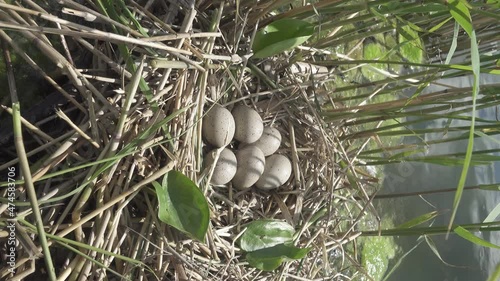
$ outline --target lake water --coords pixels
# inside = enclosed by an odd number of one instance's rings
[[[434,280],[453,281],[482,281],[486,280],[500,261],[500,250],[480,247],[454,235],[450,235],[449,239],[445,239],[444,235],[431,237],[440,255],[441,259],[432,251],[425,241],[411,252],[388,280],[393,281]],[[407,162],[402,164],[388,165],[385,170],[384,186],[380,193],[401,193],[449,188],[455,188],[458,184],[462,166],[450,167],[438,165]],[[378,201],[383,216],[393,216],[395,226],[425,213],[436,211],[440,214],[433,223],[434,226],[448,225],[453,204],[454,192],[430,195],[409,197],[392,200],[382,199]],[[456,224],[477,223],[482,222],[496,205],[500,203],[500,192],[492,191],[472,190],[464,191],[455,222]],[[469,171],[466,186],[500,183],[500,162],[491,165],[479,166],[473,166]],[[425,154],[430,155],[466,152],[466,141],[458,141],[453,143],[433,145],[429,146]],[[398,237],[396,241],[402,253],[406,253],[417,244],[418,237]],[[476,138],[474,145],[474,150],[481,150],[499,148],[500,143],[484,138]],[[470,87],[472,78],[454,78],[441,80],[438,82],[453,87]],[[473,233],[495,244],[500,245],[500,232]],[[497,113],[494,108],[488,108],[477,113],[482,118],[494,120]],[[444,127],[447,121],[443,119],[417,125],[419,128],[426,127]],[[482,75],[481,84],[500,83],[500,76]],[[423,135],[424,140],[435,140],[451,136],[443,136],[443,132]],[[467,121],[452,120],[451,126],[467,126],[471,124]],[[430,86],[425,92],[430,92],[442,90],[444,86]],[[416,138],[406,138],[405,143],[417,142]],[[500,137],[496,136],[495,140],[500,141]],[[392,264],[400,257],[396,256]]]

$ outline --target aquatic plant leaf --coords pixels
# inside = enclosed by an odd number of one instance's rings
[[[496,184],[481,184],[483,185],[479,185],[479,189],[486,190],[496,191],[500,191],[500,185]]]
[[[471,122],[466,152],[464,160],[464,163],[455,195],[453,202],[452,214],[448,226],[448,233],[450,232],[456,215],[463,192],[468,172],[472,158],[474,143],[474,138],[476,114],[477,95],[478,97],[480,89],[480,60],[478,43],[475,31],[473,28],[467,1],[461,0],[454,0],[449,2],[450,12],[455,19],[469,35],[471,44],[470,51],[472,71],[474,80],[473,79],[472,95]]]
[[[242,250],[249,252],[272,247],[282,243],[291,242],[295,231],[292,226],[285,222],[274,220],[258,220],[249,224],[246,230],[240,239],[240,246]]]
[[[433,211],[419,216],[404,223],[396,227],[397,228],[411,228],[418,225],[422,224],[435,218],[438,214],[438,212],[437,211]]]
[[[486,3],[486,4],[491,5],[495,7],[500,8],[500,1],[498,0],[487,0]]]
[[[429,30],[430,33],[434,32],[439,29],[445,24],[452,19],[452,17],[448,17],[450,18],[447,18],[430,29]]]
[[[483,138],[487,139],[487,141],[489,141],[497,143],[499,146],[500,144],[500,140],[498,140],[493,136],[487,134],[482,131],[478,130],[477,131],[476,129],[475,134]]]
[[[452,157],[446,158],[437,158],[433,157],[427,158],[428,157],[423,157],[420,159],[411,159],[411,161],[428,163],[433,164],[445,166],[453,166],[464,165],[466,162],[466,160],[461,158],[456,158]],[[489,165],[492,163],[488,161],[483,161],[472,159],[468,162],[468,164],[474,166]]]
[[[423,240],[417,240],[418,242],[415,246],[401,256],[390,270],[385,275],[382,281],[387,281],[392,274],[397,270],[402,263],[405,258],[422,243]]]
[[[412,150],[407,150],[400,153],[396,153],[388,158],[391,160],[403,160],[406,158],[410,158],[411,160],[411,156],[416,155],[420,153],[425,152],[426,149],[424,148],[416,148]]]
[[[491,243],[476,236],[464,228],[460,226],[459,226],[454,229],[455,233],[461,237],[475,244],[480,246],[493,248],[498,249],[500,249],[500,246]]]
[[[455,21],[454,25],[454,29],[453,36],[451,41],[451,45],[447,55],[446,56],[445,64],[450,64],[452,58],[456,50],[458,43],[459,29],[460,31],[459,25],[457,21]]]
[[[409,5],[408,7],[404,7],[406,3],[402,1],[391,1],[384,5],[381,5],[377,8],[380,13],[385,14],[390,13],[396,15],[404,15],[416,13],[432,13],[443,12],[447,10],[446,6],[440,3],[432,3],[422,2],[421,5]]]
[[[472,22],[469,9],[467,6],[468,5],[466,1],[462,0],[449,0],[448,2],[448,6],[450,13],[452,16],[460,25],[467,33],[470,37],[471,36],[473,29]]]
[[[296,19],[285,18],[273,22],[257,32],[252,47],[255,58],[263,58],[275,55],[298,46],[308,40],[313,34],[314,30],[314,26],[308,22]]]
[[[159,209],[158,216],[161,221],[201,241],[203,241],[208,227],[209,219],[209,209],[208,204],[201,190],[187,177],[180,172],[176,171],[169,171],[164,177],[161,185],[157,182],[153,182],[156,192],[159,204]]]
[[[269,248],[266,248],[251,252],[247,253],[246,258],[247,262],[252,266],[258,269],[266,271],[271,271],[275,269],[280,266],[282,262],[287,261],[295,260],[304,258],[311,249],[312,248],[299,248],[294,246],[290,244],[280,244]]]
[[[487,281],[495,281],[500,279],[500,263],[498,263],[494,271],[488,279]]]
[[[426,242],[431,250],[442,263],[448,266],[453,267],[460,267],[448,263],[442,258],[434,242],[429,236],[425,235],[424,234],[424,238]]]
[[[500,202],[488,215],[483,222],[486,223],[493,222],[500,214]],[[497,189],[498,191],[498,187],[497,185]]]

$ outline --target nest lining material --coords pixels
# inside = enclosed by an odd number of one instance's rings
[[[92,26],[99,30],[88,36],[88,27],[48,15],[42,8],[31,5],[20,11],[6,4],[10,12],[41,21],[61,24],[63,29],[26,29],[8,27],[41,44],[43,53],[62,65],[71,83],[83,99],[75,105],[80,108],[79,119],[63,118],[60,125],[68,126],[68,133],[40,140],[42,147],[37,155],[43,161],[33,173],[40,201],[63,196],[78,188],[76,193],[47,205],[42,211],[47,232],[71,239],[143,262],[149,268],[141,268],[108,255],[80,249],[119,274],[136,278],[192,280],[273,280],[292,276],[308,279],[339,275],[341,270],[330,266],[329,254],[354,238],[354,227],[347,228],[337,211],[351,194],[344,191],[344,171],[339,168],[339,155],[345,156],[337,137],[343,130],[325,123],[320,115],[310,80],[290,66],[284,64],[278,89],[272,89],[258,76],[246,69],[244,56],[235,55],[236,43],[250,40],[251,30],[244,22],[236,21],[234,29],[202,34],[193,30],[209,30],[207,13],[197,13],[195,9],[180,9],[185,17],[180,28],[162,23],[146,9],[131,2],[131,9],[143,10],[141,22],[156,23],[168,32],[175,30],[181,35],[165,43],[142,39],[140,34],[123,25],[115,25],[128,32],[128,36],[113,35],[110,20]],[[201,136],[201,120],[205,108],[214,102],[230,107],[242,102],[259,111],[266,125],[272,124],[281,131],[283,139],[279,153],[287,155],[292,161],[293,173],[286,185],[272,193],[254,190],[238,191],[230,187],[213,187],[208,184],[203,158],[204,145]],[[147,188],[148,184],[170,169],[182,171],[202,188],[210,205],[211,221],[205,243],[196,242],[159,221],[157,217],[156,196]],[[247,223],[261,218],[285,220],[299,231],[298,246],[314,248],[302,262],[287,262],[276,272],[261,272],[246,265],[244,255],[235,242]],[[119,55],[115,43],[124,43],[130,47],[137,66],[150,47],[164,53],[172,62],[170,68],[154,68],[156,59],[146,55],[143,77],[153,95],[148,97],[144,88],[133,99],[122,130],[118,130],[122,108],[127,100],[125,85],[130,84],[134,73],[126,70],[125,61]],[[90,277],[100,280],[117,277],[96,264],[52,243],[54,262],[59,274]],[[88,69],[78,69],[43,38],[51,32],[63,35],[63,45],[70,41],[75,50],[88,50],[92,55],[92,62]],[[55,171],[90,163],[117,155],[123,155],[102,172],[96,173],[95,168],[105,166],[105,162],[44,180],[38,179]],[[26,250],[19,246],[18,274],[30,271]],[[62,7],[97,13],[94,6],[85,7],[72,1],[62,1]],[[312,226],[308,223],[321,208],[327,208],[327,214]],[[2,14],[3,18],[19,23],[19,19],[9,14]],[[161,121],[172,117],[164,126],[150,130]],[[10,40],[10,47],[21,53],[23,49]],[[222,18],[222,5],[211,11]],[[30,207],[21,207],[18,214],[29,214]],[[3,39],[10,39],[9,34],[0,30]],[[36,273],[44,266],[37,260]],[[8,275],[5,267],[1,269],[2,278]],[[21,200],[23,196],[22,185],[19,189]],[[242,33],[232,34],[239,29]]]

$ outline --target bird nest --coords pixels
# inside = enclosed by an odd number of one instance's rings
[[[20,36],[36,43],[40,53],[61,69],[64,79],[55,79],[34,61],[29,63],[53,87],[57,102],[50,103],[50,114],[33,117],[28,110],[22,110],[26,148],[32,177],[27,177],[21,163],[22,156],[6,159],[0,170],[6,171],[10,167],[23,170],[24,180],[16,185],[16,216],[25,219],[16,226],[24,234],[16,248],[15,275],[3,261],[0,276],[28,280],[48,279],[43,248],[39,241],[39,232],[32,226],[36,222],[31,204],[25,204],[29,181],[33,182],[56,275],[61,279],[108,280],[256,280],[339,278],[357,271],[344,263],[344,245],[356,237],[357,213],[346,204],[357,204],[346,173],[356,174],[348,157],[348,144],[338,141],[345,129],[336,124],[326,123],[321,114],[323,108],[336,106],[325,93],[332,90],[335,78],[323,69],[307,63],[288,63],[291,53],[265,60],[249,60],[253,32],[259,25],[258,14],[266,10],[266,6],[253,6],[246,2],[238,11],[236,4],[203,1],[194,6],[184,2],[126,1],[126,6],[114,6],[128,21],[121,22],[110,13],[106,16],[101,7],[66,0],[43,7],[26,0],[22,6],[3,4],[1,37],[7,44],[5,48],[17,53],[19,60],[31,55],[12,39]],[[206,148],[201,132],[203,114],[214,102],[230,108],[237,104],[245,104],[259,112],[265,124],[276,128],[282,133],[282,143],[278,152],[292,160],[292,176],[281,188],[265,192],[254,188],[241,191],[230,186],[210,186],[204,158]],[[197,241],[158,220],[158,201],[151,185],[170,170],[180,171],[198,185],[207,199],[210,210],[210,221],[205,241]],[[265,272],[249,266],[237,241],[249,223],[261,219],[275,219],[287,222],[296,230],[295,246],[312,248],[304,259],[286,262],[275,271]],[[13,132],[12,137],[3,139],[4,146],[15,154]],[[7,205],[3,203],[2,217],[9,218]],[[313,51],[304,51],[304,55],[313,60]],[[348,264],[356,264],[355,255]],[[135,16],[129,19],[126,12],[130,12]]]

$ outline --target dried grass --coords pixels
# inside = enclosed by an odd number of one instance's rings
[[[81,242],[144,263],[139,265],[81,247],[76,248],[103,264],[105,268],[66,248],[56,238],[50,241],[59,280],[120,280],[110,270],[133,280],[347,280],[358,270],[347,265],[357,263],[357,256],[344,249],[345,244],[357,238],[356,223],[371,201],[364,191],[357,202],[353,197],[358,191],[346,179],[347,172],[360,179],[366,177],[353,168],[356,152],[347,153],[350,143],[338,141],[347,129],[323,122],[316,100],[321,93],[331,91],[332,82],[313,83],[309,73],[293,73],[284,56],[269,61],[280,78],[274,89],[264,82],[266,78],[248,70],[246,57],[253,32],[258,25],[259,7],[244,2],[236,16],[236,5],[204,1],[198,10],[181,7],[177,19],[179,26],[158,21],[174,6],[151,1],[155,5],[128,3],[130,9],[141,15],[139,22],[150,29],[166,32],[146,39],[139,33],[100,14],[93,4],[83,6],[70,0],[64,0],[51,14],[27,0],[22,8],[1,2],[0,35],[5,41],[15,31],[30,39],[46,55],[61,68],[77,91],[79,114],[71,118],[60,112],[56,114],[69,124],[69,132],[50,137],[52,129],[44,127],[48,134],[36,128],[26,127],[44,138],[28,155],[37,154],[42,161],[32,167],[39,200],[58,199],[43,205],[42,211],[47,233]],[[217,187],[207,184],[208,167],[204,167],[203,156],[206,152],[201,135],[201,120],[203,113],[214,101],[231,108],[236,103],[244,103],[260,112],[265,124],[274,126],[280,130],[283,140],[279,153],[286,155],[293,161],[293,174],[288,183],[277,191],[265,192],[254,190],[240,191],[229,187]],[[147,184],[172,168],[181,171],[196,182],[205,193],[210,206],[211,220],[205,244],[192,240],[158,221],[156,197]],[[283,219],[299,231],[297,246],[313,248],[304,260],[286,263],[276,272],[261,272],[245,264],[244,254],[235,242],[248,223],[261,218]],[[121,110],[126,99],[124,86],[129,84],[134,73],[119,54],[116,43],[128,45],[137,61],[147,54],[146,63],[153,62],[150,48],[168,60],[163,69],[146,66],[142,75],[151,92],[149,97],[145,88],[133,98],[131,109],[127,112],[122,134],[116,135]],[[23,280],[40,280],[44,278],[43,265],[39,259],[33,262],[24,247],[19,245],[15,276],[10,276],[3,262],[0,277],[19,281],[22,274],[29,275]],[[73,63],[80,52],[88,52],[92,63],[84,69],[76,68]],[[93,14],[99,23],[89,23],[72,16],[54,16],[63,9],[88,18]],[[179,111],[173,120],[161,128],[141,136],[146,129]],[[57,38],[49,34],[57,34],[62,46],[71,45],[66,54],[50,44],[46,37]],[[19,214],[31,214],[29,205],[19,205]],[[9,42],[16,52],[23,51],[13,40]],[[326,212],[318,221],[311,221],[318,212]],[[0,168],[17,165],[14,158]],[[17,189],[22,201],[24,190],[22,183]],[[125,154],[121,153],[128,144],[135,145]],[[71,171],[67,169],[86,164],[90,165]],[[112,162],[103,160],[115,156],[119,160]],[[347,168],[341,168],[340,161],[347,163]],[[355,187],[363,190],[362,181]],[[116,29],[127,34],[118,36]],[[5,211],[5,203],[0,210]]]

